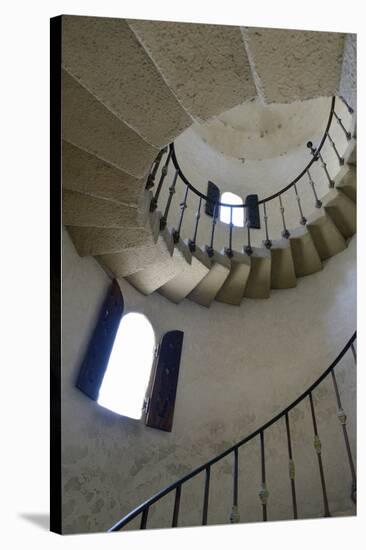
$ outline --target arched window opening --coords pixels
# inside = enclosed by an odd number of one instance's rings
[[[137,313],[129,313],[121,319],[99,393],[98,404],[121,415],[136,419],[141,419],[143,404],[150,376],[153,360],[155,344],[155,338],[154,331],[150,322],[144,315]]]
[[[233,212],[232,216],[233,226],[244,227],[244,208],[233,208],[232,211]],[[242,198],[235,194],[230,192],[224,192],[221,196],[221,202],[234,205],[239,204],[243,204]],[[228,206],[220,206],[220,221],[229,225],[230,221],[230,214],[231,208]]]

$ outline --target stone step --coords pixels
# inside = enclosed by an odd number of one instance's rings
[[[158,149],[148,143],[130,127],[118,118],[95,97],[65,70],[62,70],[62,138],[68,142],[80,148],[125,172],[139,179],[145,177],[153,161],[158,153]]]
[[[245,254],[237,252],[234,252],[232,258],[230,258],[231,262],[231,267],[230,272],[217,294],[215,300],[221,302],[233,305],[240,305],[243,297],[251,269],[251,258]]]
[[[324,208],[320,208],[310,215],[308,218],[307,228],[315,245],[321,260],[324,260],[329,258],[340,252],[346,248],[346,241],[339,230],[325,210]]]
[[[357,197],[356,172],[356,167],[350,164],[346,164],[345,167],[344,165],[335,179],[335,188],[343,192],[349,198],[356,204]]]
[[[347,148],[343,156],[343,157],[345,164],[349,164],[353,166],[356,166],[357,162],[357,146],[356,139],[352,138],[349,143]]]
[[[187,263],[191,263],[191,259],[189,256],[189,250],[186,250],[180,242],[173,250],[173,254],[166,259],[156,262],[152,265],[125,278],[129,283],[142,293],[146,295],[151,294],[172,279],[180,274],[185,268]],[[170,244],[168,242],[168,248],[170,248]]]
[[[63,66],[106,107],[118,118],[132,128],[149,143],[160,148],[172,141],[186,128],[190,126],[192,121],[170,90],[159,71],[137,39],[125,19],[94,17],[63,16]]]
[[[67,226],[85,226],[105,228],[140,227],[144,225],[144,215],[138,208],[124,205],[113,201],[98,198],[81,193],[64,189],[62,203],[63,211],[62,215],[63,219],[63,224]]]
[[[256,96],[256,91],[239,27],[156,21],[128,20],[130,26],[162,74],[164,79],[186,110],[195,120],[204,121]]]
[[[271,289],[282,289],[295,287],[297,283],[291,247],[288,239],[272,240],[271,255]]]
[[[117,228],[81,227],[69,226],[67,229],[71,237],[75,247],[81,257],[115,253],[128,249],[132,249],[142,247],[155,247],[155,243],[152,237],[151,231],[144,227],[138,228],[133,227]]]
[[[211,266],[211,262],[207,255],[198,248],[192,254],[191,264],[186,263],[179,274],[170,280],[157,290],[159,293],[174,303],[178,303],[184,299],[202,280],[206,276],[209,271]],[[184,243],[188,250],[188,242]]]
[[[340,81],[345,38],[344,34],[338,33],[307,31],[300,30],[259,28],[246,26],[243,30],[243,36],[259,96],[267,103],[289,103],[299,100],[304,100],[321,96],[329,97],[337,94]]]
[[[227,256],[215,251],[213,255],[210,259],[211,261],[211,266],[208,272],[190,293],[187,298],[205,307],[209,307],[229,275],[231,267],[231,262]],[[201,249],[202,252],[206,252]]]
[[[269,298],[271,285],[271,254],[269,250],[261,248],[253,248],[253,253],[251,257],[251,268],[250,273],[245,290],[244,296],[249,298],[260,299],[264,299]]]
[[[296,277],[302,277],[316,272],[322,270],[322,263],[318,252],[310,234],[306,227],[299,227],[291,231],[290,242],[291,249],[294,266]]]
[[[130,248],[117,253],[98,255],[95,256],[96,260],[100,263],[107,273],[111,274],[115,278],[122,278],[140,271],[147,267],[160,263],[164,260],[164,257],[156,246],[151,247],[147,246],[142,246],[140,247]],[[167,251],[165,258],[170,258],[170,255]]]
[[[345,239],[351,237],[356,231],[356,204],[340,190],[332,189],[322,198],[323,207]]]
[[[123,171],[118,169],[93,155],[63,140],[62,149],[62,188],[87,194],[100,198],[117,201],[129,206],[137,206],[139,202],[144,189],[145,179],[138,179]]]

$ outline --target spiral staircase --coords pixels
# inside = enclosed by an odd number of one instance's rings
[[[348,36],[336,33],[322,33],[84,17],[62,16],[62,219],[80,257],[93,256],[112,279],[125,279],[145,296],[156,291],[175,304],[187,299],[207,308],[215,301],[239,306],[245,298],[267,299],[273,289],[287,289],[296,286],[298,278],[318,272],[326,260],[343,251],[356,231],[356,117],[350,95],[341,100],[350,79],[348,67],[343,66],[352,47]],[[183,238],[180,225],[170,225],[168,215],[177,178],[184,179],[174,148],[174,141],[195,122],[203,123],[244,102],[257,98],[266,103],[288,103],[321,96],[334,97],[333,109],[322,140],[330,140],[329,123],[339,124],[345,135],[344,145],[333,144],[335,154],[339,155],[339,171],[331,180],[327,194],[318,197],[308,168],[298,167],[310,181],[315,200],[315,209],[287,230],[281,200],[279,213],[284,223],[283,231],[269,239],[267,233],[260,246],[252,246],[248,240],[240,251],[231,246],[232,223],[228,227],[228,245],[223,251],[215,248],[213,237],[216,219],[214,214],[211,242],[200,242],[194,227],[191,238]],[[259,498],[266,521],[268,492],[266,486],[264,433],[274,423],[285,421],[289,452],[289,470],[294,518],[298,518],[289,414],[300,402],[310,401],[314,432],[314,446],[319,463],[324,516],[337,515],[328,505],[312,392],[329,375],[334,385],[337,408],[347,450],[346,462],[350,469],[352,514],[356,496],[356,474],[346,428],[346,421],[334,373],[340,359],[349,351],[356,358],[354,334],[332,365],[303,395],[269,422],[235,445],[155,495],[118,521],[110,530],[118,531],[137,519],[145,529],[154,504],[168,494],[175,494],[171,526],[179,525],[181,489],[185,482],[202,473],[205,477],[202,524],[208,524],[210,467],[226,456],[233,457],[233,502],[230,521],[238,523],[238,451],[250,439],[259,437],[262,483]],[[171,166],[176,177],[169,185],[168,204],[158,195]],[[321,156],[321,143],[309,151],[311,163],[326,164]],[[337,108],[344,101],[349,115],[348,126],[337,115]],[[194,193],[194,187],[188,180],[186,190]],[[186,205],[180,204],[182,222]],[[267,229],[265,208],[262,224]],[[275,196],[280,199],[288,186]],[[291,184],[291,191],[297,193],[296,184]]]
[[[342,58],[346,40],[344,35],[328,33],[296,32],[201,25],[65,16],[63,20],[63,223],[67,228],[80,256],[94,256],[110,276],[119,279],[124,278],[143,294],[158,292],[176,304],[186,298],[207,307],[215,300],[239,306],[243,298],[269,298],[271,289],[293,288],[298,277],[320,271],[323,261],[345,249],[348,239],[356,232],[356,146],[353,115],[341,159],[342,165],[329,191],[307,219],[306,225],[293,227],[285,239],[280,235],[272,241],[270,248],[263,245],[251,249],[249,254],[241,250],[207,250],[207,242],[193,247],[162,220],[163,204],[151,209],[153,197],[152,180],[164,179],[164,167],[158,166],[164,149],[195,121],[205,121],[238,104],[257,96],[266,101],[288,101],[336,93],[341,86]],[[271,66],[285,67],[283,73],[270,71]],[[316,45],[320,52],[314,60],[310,52]],[[284,55],[290,46],[297,56]],[[295,82],[294,86],[284,85],[285,80]]]

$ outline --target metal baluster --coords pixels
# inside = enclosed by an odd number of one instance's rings
[[[300,196],[298,194],[297,188],[296,184],[294,184],[294,188],[298,205],[300,216],[300,224],[302,225],[306,225],[307,221],[307,220],[304,216],[302,209]]]
[[[290,233],[287,228],[286,225],[284,213],[284,207],[283,207],[281,195],[279,195],[280,209],[283,224],[283,228],[284,228],[281,234],[283,238],[287,239],[290,237]]]
[[[272,246],[272,242],[269,237],[268,226],[268,217],[266,209],[266,204],[264,201],[263,206],[264,214],[265,230],[266,238],[264,242],[264,246],[268,249],[270,249]]]
[[[293,509],[294,520],[298,518],[297,505],[296,493],[295,480],[295,464],[293,459],[292,450],[291,437],[289,421],[288,413],[286,412],[285,416],[286,428],[288,446],[289,464],[289,475],[291,486]]]
[[[233,258],[232,242],[233,222],[233,209],[234,208],[230,207],[230,215],[229,234],[229,247],[225,250],[226,254],[229,258]]]
[[[343,433],[346,447],[349,464],[351,472],[352,486],[351,492],[351,496],[352,500],[356,503],[356,474],[349,441],[346,424],[347,421],[347,417],[342,407],[339,391],[334,371],[332,368],[331,374],[337,402],[338,410],[337,415],[342,426]]]
[[[263,521],[267,521],[267,503],[269,495],[266,484],[265,460],[264,443],[264,433],[262,430],[260,433],[260,439],[261,461],[261,490],[260,488],[259,496],[262,506]]]
[[[194,252],[196,248],[196,242],[198,230],[199,221],[201,216],[200,213],[201,211],[202,199],[200,196],[199,200],[198,209],[197,209],[195,226],[193,238],[192,240],[189,240],[189,248],[191,252]]]
[[[311,411],[314,433],[314,447],[317,455],[321,482],[323,499],[324,509],[324,517],[330,517],[331,515],[329,509],[325,480],[322,460],[321,449],[321,442],[318,433],[312,394],[310,391],[309,396]]]
[[[357,356],[356,351],[354,345],[354,343],[351,344],[351,349],[353,356],[355,364],[357,364]]]
[[[331,178],[327,168],[327,165],[324,160],[321,153],[316,154],[316,150],[311,141],[307,142],[307,146],[310,150],[316,161],[320,159],[323,168],[326,174],[327,180],[328,180],[329,188],[333,188],[334,186],[334,182]]]
[[[167,147],[164,147],[158,154],[155,160],[154,161],[153,165],[147,180],[146,187],[147,190],[151,189],[154,186],[156,174],[158,170],[162,157],[167,151]]]
[[[179,206],[181,210],[180,217],[178,225],[178,227],[173,233],[173,237],[174,243],[178,243],[180,238],[180,234],[184,216],[185,211],[187,207],[187,198],[189,190],[189,186],[186,186],[183,202],[181,202]]]
[[[150,212],[154,212],[157,208],[158,200],[164,180],[168,172],[168,166],[171,158],[172,152],[170,148],[167,158],[163,167],[162,170],[158,185],[154,196],[151,201],[150,206]]]
[[[161,219],[160,220],[160,230],[162,230],[166,227],[167,223],[167,220],[173,196],[175,192],[175,188],[179,172],[180,171],[176,170],[171,186],[169,188],[169,196],[166,205],[164,213]]]
[[[176,489],[173,516],[172,523],[172,527],[177,527],[178,525],[178,520],[180,504],[181,490],[181,485],[178,485]]]
[[[344,160],[340,155],[338,151],[334,142],[329,133],[328,132],[327,136],[338,159],[339,163],[341,166],[344,165]]]
[[[249,219],[247,213],[247,207],[244,208],[246,208],[245,213],[245,219],[244,228],[248,229],[247,230],[247,245],[243,247],[244,252],[249,256],[251,256],[253,253],[253,249],[251,245],[250,226]]]
[[[240,523],[240,516],[238,508],[238,448],[234,448],[234,456],[233,479],[233,504],[231,513],[230,518],[231,523]]]
[[[148,515],[149,509],[148,505],[143,511],[142,514],[141,518],[140,529],[146,529]]]
[[[309,182],[312,188],[315,199],[315,207],[317,208],[321,208],[322,204],[322,201],[320,201],[317,195],[316,188],[315,190],[315,185],[309,170],[307,170],[307,174],[309,179]]]
[[[202,525],[207,525],[208,507],[209,494],[210,474],[210,466],[207,466],[205,470],[205,478],[204,499],[203,508],[202,521]]]
[[[349,113],[352,114],[353,114],[354,110],[353,109],[347,102],[343,96],[339,96],[339,97],[346,106],[348,110]]]
[[[347,141],[350,141],[352,137],[352,136],[351,132],[347,131],[343,123],[341,118],[339,117],[335,111],[334,110],[334,115],[338,123],[341,127],[346,137]]]
[[[214,253],[214,239],[215,229],[217,221],[218,209],[218,205],[219,204],[215,203],[213,214],[212,224],[211,237],[210,245],[206,248],[209,257],[212,257]]]

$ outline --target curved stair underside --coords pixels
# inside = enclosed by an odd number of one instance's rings
[[[319,271],[323,261],[345,249],[348,239],[356,232],[356,142],[352,139],[344,156],[345,163],[335,180],[335,186],[322,200],[322,207],[309,216],[307,226],[290,229],[290,238],[274,241],[270,251],[263,247],[254,248],[251,257],[237,250],[231,259],[217,249],[210,257],[204,248],[190,249],[187,241],[174,242],[172,230],[168,227],[160,230],[161,212],[149,212],[151,193],[145,190],[146,176],[159,150],[174,139],[195,121],[204,121],[258,95],[268,101],[287,101],[337,93],[345,35],[324,33],[316,33],[317,48],[325,53],[312,68],[306,80],[308,87],[286,87],[286,98],[279,97],[281,78],[294,83],[299,51],[304,58],[311,33],[250,29],[216,26],[85,17],[63,16],[63,102],[62,125],[63,223],[67,228],[80,256],[93,256],[112,277],[124,278],[143,294],[159,293],[176,304],[187,298],[206,308],[215,300],[238,306],[244,298],[264,299],[270,296],[271,289],[286,289],[296,286],[297,278]],[[286,33],[286,45],[290,40],[293,55],[280,67],[288,73],[280,75],[268,67],[278,65],[282,57],[281,48],[267,50],[268,42],[279,44],[278,32]]]

